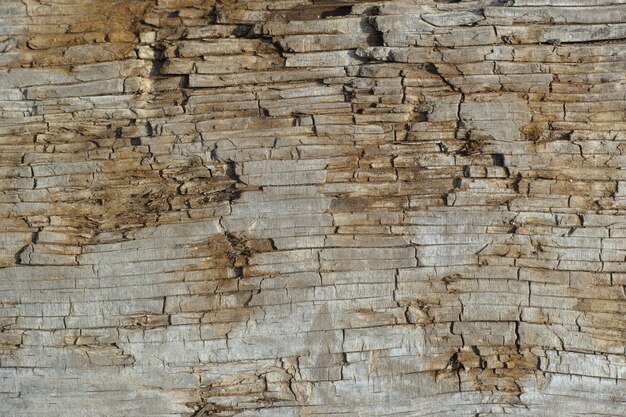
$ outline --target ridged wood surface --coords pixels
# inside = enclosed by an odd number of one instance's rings
[[[0,5],[0,415],[7,417],[235,417],[584,416],[626,416],[626,0],[391,0],[385,1],[245,0],[1,0]]]

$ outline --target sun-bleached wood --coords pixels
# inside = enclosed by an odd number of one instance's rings
[[[14,417],[403,416],[626,416],[626,158],[626,0],[378,0],[3,0],[0,7],[0,416]]]

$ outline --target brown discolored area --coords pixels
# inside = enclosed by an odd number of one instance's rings
[[[17,37],[17,50],[21,52],[11,66],[48,67],[56,67],[67,69],[76,64],[119,60],[131,58],[137,42],[143,16],[151,5],[151,1],[126,0],[113,0],[104,9],[99,1],[85,1],[77,4],[53,2],[46,4],[31,3],[26,5],[26,13],[31,23],[25,25],[25,32]],[[60,27],[50,25],[42,27],[40,21],[46,14],[57,21]]]

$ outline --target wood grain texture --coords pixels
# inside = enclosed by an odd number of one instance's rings
[[[204,417],[553,416],[626,416],[626,0],[338,0],[3,0],[0,9],[0,416]]]

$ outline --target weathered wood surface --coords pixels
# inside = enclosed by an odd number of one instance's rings
[[[452,1],[435,0],[341,1],[289,0],[2,0],[0,10],[0,416],[242,416],[626,416],[626,46],[626,0],[568,0]]]

